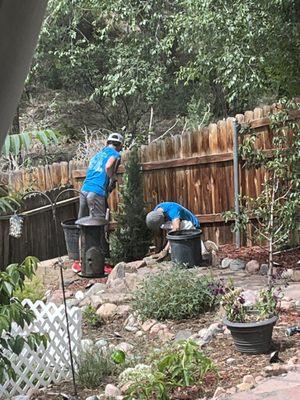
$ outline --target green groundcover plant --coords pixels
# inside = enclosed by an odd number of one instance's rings
[[[178,266],[167,271],[163,271],[144,280],[141,284],[139,288],[134,294],[134,298],[132,302],[133,308],[142,320],[153,318],[157,320],[165,320],[170,319],[177,320],[194,317],[215,307],[217,303],[217,297],[213,294],[212,287],[215,284],[212,278],[198,276],[196,270],[189,270],[181,268]]]

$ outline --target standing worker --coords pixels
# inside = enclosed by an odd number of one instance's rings
[[[115,188],[117,179],[116,178],[116,173],[121,159],[120,152],[123,146],[123,136],[118,133],[111,133],[108,138],[106,146],[94,156],[92,158],[88,167],[86,177],[81,190],[78,218],[79,219],[86,216],[105,218],[106,216],[108,194]],[[77,273],[81,271],[80,265],[76,260],[72,266],[72,270]],[[105,239],[106,244],[104,244],[108,252],[108,245]]]
[[[154,232],[158,232],[160,228],[161,229],[176,231],[181,230],[187,230],[200,229],[200,224],[196,216],[190,211],[181,205],[177,203],[173,202],[162,202],[155,207],[153,211],[149,212],[146,217],[146,223],[149,229]],[[159,258],[164,258],[168,253],[170,248],[170,244],[168,241],[164,248],[158,255]],[[204,245],[201,240],[202,251],[206,252]]]

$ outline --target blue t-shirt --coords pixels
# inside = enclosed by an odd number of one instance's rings
[[[164,202],[157,205],[154,210],[157,210],[158,208],[162,208],[165,215],[167,219],[171,221],[178,218],[181,220],[184,220],[192,222],[195,228],[199,229],[200,228],[200,224],[198,220],[194,214],[190,211],[179,204],[174,202]]]
[[[111,157],[115,157],[116,159],[120,159],[120,154],[113,148],[108,146],[96,154],[91,160],[87,171],[86,178],[84,182],[82,187],[82,191],[93,192],[101,196],[107,196],[107,189],[109,182],[109,178],[106,172],[105,167],[107,162]]]

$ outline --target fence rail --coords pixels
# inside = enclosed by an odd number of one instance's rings
[[[200,130],[155,141],[140,148],[140,159],[144,185],[144,197],[149,210],[161,201],[175,201],[190,209],[200,220],[205,238],[221,244],[234,242],[234,237],[231,231],[231,223],[225,224],[222,217],[223,212],[234,208],[233,165],[233,118],[227,118]],[[0,221],[0,266],[10,262],[18,261],[26,252],[45,259],[56,255],[52,245],[47,244],[55,233],[51,219],[51,213],[45,209],[38,214],[28,216],[26,226],[25,243],[17,244],[14,239],[8,239],[8,230],[7,221]],[[79,189],[86,173],[86,165],[80,162],[69,161],[36,168],[30,171],[17,172],[0,179],[0,183],[6,179],[12,191],[24,190],[30,188],[44,190],[66,185]],[[272,155],[272,133],[268,116],[272,107],[267,106],[235,116],[239,123],[248,123],[259,134],[254,145]],[[256,198],[260,193],[265,174],[263,169],[246,170],[243,166],[245,161],[240,158],[239,171],[240,194]],[[59,215],[60,220],[75,218],[77,211],[77,204],[62,206]],[[116,212],[120,198],[116,189],[109,197],[109,210]],[[128,153],[122,155],[123,164],[118,169],[120,184]],[[252,234],[249,230],[243,240],[244,244],[252,242]],[[293,111],[290,115],[290,119],[300,119],[300,111]],[[61,252],[65,251],[63,233],[60,233]],[[43,245],[36,244],[41,240],[45,241]]]

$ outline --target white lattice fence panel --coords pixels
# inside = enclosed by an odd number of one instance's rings
[[[0,387],[0,399],[6,399],[17,394],[24,394],[31,388],[37,388],[46,386],[52,382],[56,382],[71,376],[70,363],[64,306],[57,306],[53,303],[46,304],[39,300],[33,304],[30,300],[25,300],[21,303],[28,305],[33,311],[36,317],[35,321],[29,326],[25,326],[23,330],[20,327],[14,326],[12,334],[25,336],[32,332],[47,333],[49,337],[49,341],[46,350],[41,344],[36,352],[32,350],[26,345],[19,356],[14,355],[7,352],[17,376],[17,380],[14,382],[10,380]],[[80,308],[73,307],[68,309],[69,328],[70,330],[72,351],[74,356],[78,356],[80,350],[81,334],[81,322],[82,314]]]

